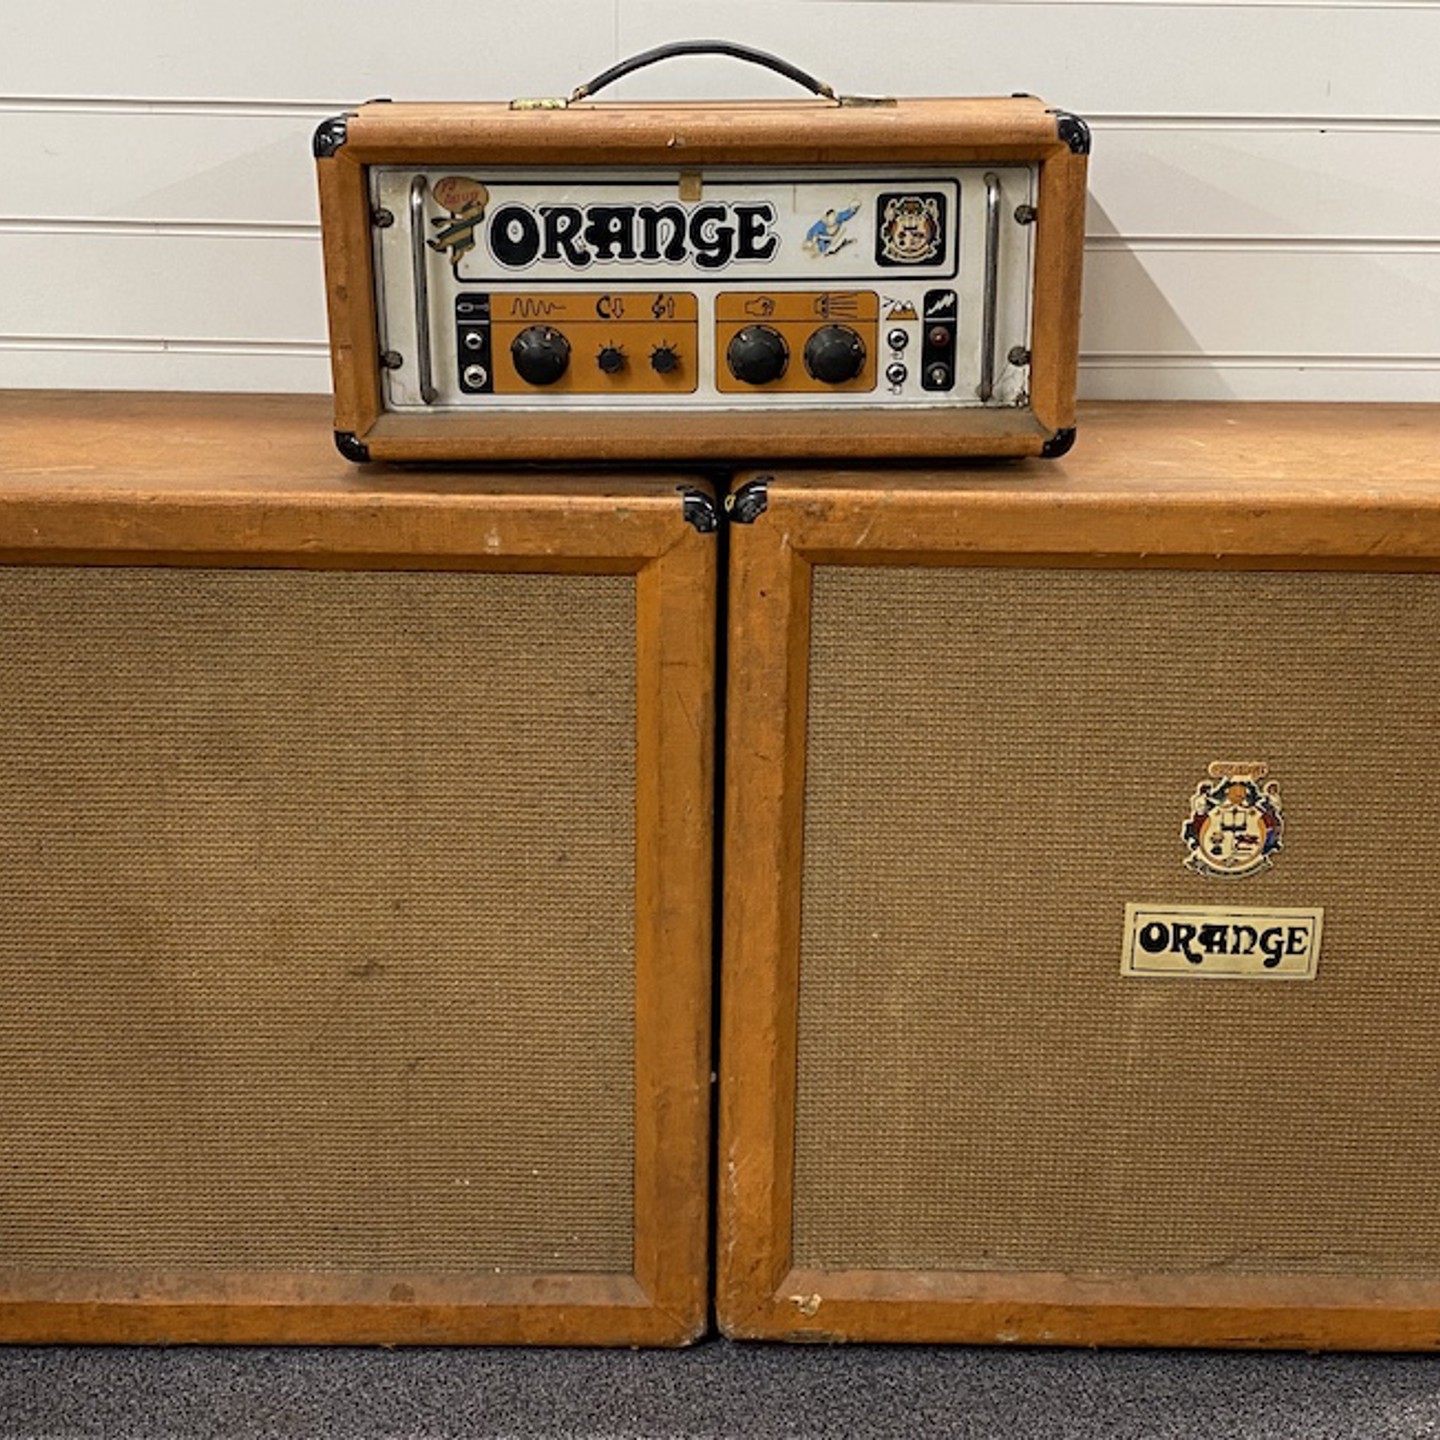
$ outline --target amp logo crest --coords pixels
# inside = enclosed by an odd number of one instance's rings
[[[1185,866],[1199,874],[1222,878],[1241,878],[1267,870],[1282,846],[1283,820],[1278,787],[1274,782],[1261,786],[1268,769],[1266,763],[1215,761],[1208,766],[1206,779],[1200,782],[1190,800],[1190,814],[1182,829],[1182,838],[1189,852]]]

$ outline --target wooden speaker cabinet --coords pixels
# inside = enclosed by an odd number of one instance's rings
[[[1440,844],[1440,480],[1430,412],[1400,407],[1096,407],[1085,452],[1060,463],[920,474],[775,471],[734,491],[732,546],[718,1245],[720,1322],[733,1336],[1106,1344],[1408,1348],[1440,1347],[1440,890],[1435,867]]]
[[[334,455],[315,405],[297,398],[9,396],[0,519],[0,1218],[0,1340],[684,1343],[705,1328],[709,1114],[710,875],[716,506],[685,478],[421,477],[376,488]]]

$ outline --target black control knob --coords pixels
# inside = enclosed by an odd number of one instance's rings
[[[611,375],[617,374],[625,367],[626,359],[623,351],[619,346],[607,345],[598,350],[597,363],[600,370],[606,374]]]
[[[828,384],[839,384],[856,378],[864,368],[866,357],[866,348],[859,334],[849,327],[841,325],[826,325],[814,331],[807,341],[804,350],[804,360],[807,371],[814,378]]]
[[[558,381],[567,369],[570,356],[570,344],[561,332],[549,326],[530,326],[518,334],[511,345],[511,353],[516,370],[522,379],[534,385],[549,385]]]
[[[726,357],[730,372],[739,380],[750,385],[761,385],[769,383],[780,377],[787,367],[789,356],[788,348],[782,335],[770,326],[757,324],[744,327],[733,336],[727,348]]]
[[[672,346],[665,344],[654,346],[650,355],[650,365],[655,372],[662,375],[672,373],[679,367],[681,358],[678,351]]]

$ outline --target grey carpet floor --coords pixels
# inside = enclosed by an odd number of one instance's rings
[[[301,1437],[305,1440],[449,1440],[453,1437],[743,1437],[1019,1437],[1023,1440],[1110,1440],[1241,1437],[1263,1440],[1440,1437],[1440,1358],[1395,1356],[987,1350],[962,1348],[742,1346],[713,1341],[684,1352],[472,1350],[0,1348],[0,1440]]]

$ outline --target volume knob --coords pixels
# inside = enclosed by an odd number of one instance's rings
[[[744,327],[733,336],[727,347],[726,357],[728,366],[735,378],[747,384],[760,385],[772,382],[783,374],[788,364],[789,352],[783,336],[770,326],[757,324]]]
[[[521,378],[533,385],[541,386],[553,384],[561,378],[568,366],[570,355],[570,344],[562,333],[550,326],[531,326],[520,332],[511,344],[511,354],[515,368]]]
[[[814,378],[826,384],[839,384],[856,378],[864,368],[866,357],[866,348],[859,334],[849,327],[841,325],[826,325],[814,331],[807,341],[804,351],[804,360],[807,371]]]

